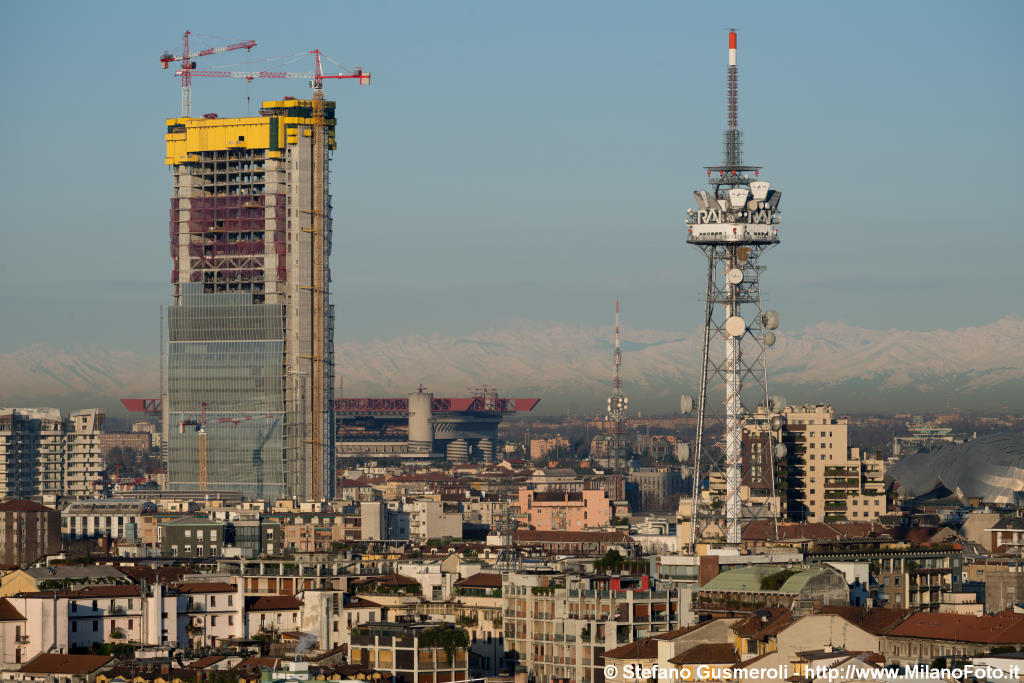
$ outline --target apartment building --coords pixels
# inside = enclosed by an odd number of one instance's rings
[[[519,489],[513,503],[516,517],[522,527],[543,531],[581,531],[585,529],[606,527],[611,524],[613,516],[613,505],[604,489],[556,490],[535,490],[523,487]]]
[[[915,546],[909,542],[885,541],[868,542],[853,539],[849,540],[821,541],[805,553],[805,562],[812,563],[868,562],[872,578],[878,583],[871,588],[876,596],[875,606],[938,612],[947,594],[961,592],[963,583],[963,552],[958,545]]]
[[[181,646],[187,645],[185,598],[176,591],[168,589],[157,583],[143,587],[136,585],[112,586],[90,586],[76,591],[49,591],[8,596],[0,606],[0,611],[7,609],[5,616],[15,621],[19,615],[25,620],[14,643],[6,643],[3,656],[5,666],[12,660],[28,661],[39,654],[47,652],[69,653],[72,648],[89,648],[102,642]]]
[[[464,681],[468,679],[468,654],[465,646],[445,647],[443,643],[456,637],[450,634],[457,629],[449,625],[425,624],[405,624],[378,622],[365,624],[352,631],[349,662],[360,665],[367,670],[375,670],[390,676],[393,683],[440,683],[444,681]]]
[[[848,418],[837,418],[831,405],[818,404],[786,407],[781,416],[781,423],[772,424],[763,413],[748,421],[744,429],[743,469],[744,485],[753,490],[765,490],[769,485],[768,475],[774,471],[774,484],[784,516],[791,521],[870,521],[887,514],[884,480],[885,465],[879,456],[870,456],[848,445]]]
[[[45,556],[59,552],[61,548],[60,527],[60,516],[56,510],[28,500],[10,500],[0,502],[0,563],[7,565],[25,565],[35,562]]]
[[[104,428],[105,414],[95,409],[76,411],[65,417],[56,409],[48,408],[34,409],[0,408],[0,498],[24,498],[41,495],[59,495],[85,497],[94,495],[102,489],[103,461],[99,437]]]
[[[575,574],[538,570],[531,572],[517,572],[504,575],[502,586],[506,666],[541,680],[568,680],[586,683],[601,683],[604,652],[652,635],[673,630],[681,626],[681,598],[678,591],[653,585],[648,576],[627,576]]]

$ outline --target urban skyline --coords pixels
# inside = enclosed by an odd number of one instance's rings
[[[626,15],[613,5],[561,6],[538,23],[533,8],[450,6],[443,11],[350,4],[338,33],[296,37],[287,28],[269,34],[253,10],[240,21],[228,4],[210,9],[205,19],[98,44],[111,72],[98,80],[131,81],[130,95],[69,78],[63,64],[104,16],[69,5],[45,27],[40,8],[16,7],[23,29],[2,48],[23,54],[28,40],[51,77],[45,85],[24,68],[9,66],[6,78],[15,96],[51,105],[2,115],[11,129],[55,125],[63,102],[105,98],[111,110],[132,112],[124,121],[95,106],[76,112],[77,121],[98,133],[62,143],[67,161],[55,170],[14,139],[12,153],[28,160],[21,169],[4,169],[12,225],[0,270],[3,317],[19,321],[0,338],[0,352],[16,351],[41,341],[60,346],[71,328],[76,341],[145,355],[155,351],[157,308],[167,302],[159,250],[160,195],[167,179],[153,160],[152,122],[178,109],[178,86],[151,56],[176,47],[183,29],[260,42],[250,56],[210,58],[210,68],[322,46],[343,63],[371,67],[379,77],[366,98],[340,93],[340,150],[332,181],[342,213],[333,263],[341,328],[338,344],[432,334],[470,335],[510,319],[601,325],[609,301],[619,297],[630,312],[623,328],[688,332],[700,308],[702,274],[683,245],[683,203],[700,164],[717,154],[717,140],[689,132],[720,127],[722,91],[715,49],[732,19],[667,3],[646,5]],[[944,199],[984,180],[992,196],[1012,195],[1012,179],[985,170],[1003,166],[1021,150],[1011,121],[1021,95],[1001,85],[1019,80],[1020,49],[1008,34],[1019,5],[994,3],[977,9],[951,4],[922,16],[911,3],[887,11],[886,23],[833,8],[773,13],[751,4],[739,28],[752,55],[740,77],[751,158],[772,159],[773,179],[800,190],[799,207],[787,215],[788,245],[768,275],[772,301],[789,331],[841,320],[870,329],[929,330],[988,324],[1019,311],[1010,254],[1022,239],[1009,222],[991,221],[992,235],[1005,249],[966,239],[963,226],[978,220],[970,203]],[[280,83],[195,83],[195,110],[233,114],[279,95]],[[109,6],[116,24],[152,20],[148,9]],[[42,188],[61,186],[63,202],[45,202]],[[67,248],[42,260],[42,244],[56,241]],[[52,275],[27,289],[15,285],[41,271]],[[415,60],[405,40],[420,33]],[[672,26],[701,26],[680,33]]]
[[[901,5],[879,17],[829,5],[729,5],[728,34],[715,28],[725,13],[681,4],[351,4],[316,6],[215,5],[204,13],[207,34],[187,25],[182,49],[160,34],[162,67],[181,61],[180,106],[144,78],[130,96],[94,87],[129,63],[104,57],[150,50],[137,29],[120,44],[97,42],[91,92],[59,71],[39,90],[12,78],[11,151],[1,173],[15,223],[0,260],[0,315],[13,322],[0,338],[0,672],[5,680],[283,683],[351,679],[400,683],[617,683],[652,678],[796,681],[962,677],[949,669],[1020,681],[1024,641],[1024,328],[1017,281],[1013,179],[997,162],[1019,145],[1013,107],[998,110],[1006,126],[982,125],[994,102],[1018,103],[1015,24],[1001,6]],[[155,8],[127,4],[82,8],[69,3],[7,41],[47,60],[70,55],[89,27],[157,26]],[[323,88],[327,79],[371,80],[377,89]],[[162,157],[169,174],[154,193],[150,169]],[[293,49],[283,62],[241,51]],[[51,127],[60,115],[74,122],[72,135]]]

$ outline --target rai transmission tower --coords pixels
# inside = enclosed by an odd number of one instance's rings
[[[743,520],[778,515],[778,504],[775,499],[773,450],[769,442],[768,493],[759,510],[744,498],[744,423],[770,411],[765,358],[767,348],[774,344],[778,313],[762,310],[760,257],[780,241],[777,226],[781,193],[759,178],[760,167],[744,165],[742,158],[742,133],[738,127],[736,33],[730,30],[728,73],[728,124],[723,136],[723,164],[706,168],[710,189],[693,192],[699,208],[687,210],[688,242],[701,250],[707,258],[706,300],[698,408],[697,439],[694,462],[690,543],[692,548],[699,540],[717,538],[734,545],[740,544]],[[720,440],[708,433],[720,425],[725,426]]]
[[[608,419],[610,424],[610,436],[608,444],[608,463],[616,469],[623,467],[627,456],[626,439],[625,434],[626,412],[628,408],[628,398],[622,393],[621,374],[621,366],[622,360],[619,309],[619,301],[616,300],[615,348],[614,357],[614,372],[613,391],[607,402]]]

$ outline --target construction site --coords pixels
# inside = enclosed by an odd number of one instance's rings
[[[183,54],[161,56],[163,67],[180,62],[182,115],[166,120],[166,162],[173,179],[169,226],[173,304],[167,309],[166,376],[161,405],[167,449],[169,487],[173,490],[233,490],[252,497],[291,497],[314,500],[333,498],[335,466],[333,428],[334,345],[334,310],[330,301],[332,225],[329,173],[330,152],[336,149],[335,102],[324,99],[324,79],[354,79],[368,85],[370,76],[361,70],[325,75],[319,50],[313,50],[314,73],[196,71],[195,57],[256,46],[255,40],[189,54],[189,33],[185,33]],[[262,102],[258,115],[229,118],[191,115],[191,79],[196,76],[255,78],[305,78],[312,87],[312,98]]]

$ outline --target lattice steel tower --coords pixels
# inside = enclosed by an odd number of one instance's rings
[[[616,314],[613,391],[607,402],[607,409],[610,428],[610,437],[608,443],[608,455],[607,462],[616,469],[623,467],[628,457],[628,451],[625,433],[626,417],[628,406],[628,398],[622,393],[621,372],[622,359],[619,308],[619,301],[616,299]]]
[[[698,405],[698,427],[693,482],[693,497],[690,544],[717,536],[730,544],[740,544],[743,520],[779,514],[774,489],[774,464],[770,442],[768,446],[770,492],[760,511],[742,496],[750,472],[744,472],[743,430],[745,421],[754,417],[758,407],[768,406],[765,350],[774,343],[778,314],[762,309],[760,257],[780,241],[777,227],[780,192],[770,189],[770,183],[758,179],[760,167],[742,164],[742,132],[738,129],[736,32],[729,32],[728,97],[728,124],[723,136],[723,164],[706,168],[710,189],[693,192],[699,208],[687,210],[688,243],[697,246],[707,257],[707,281],[702,360]],[[716,422],[724,426],[721,440],[708,437]]]

